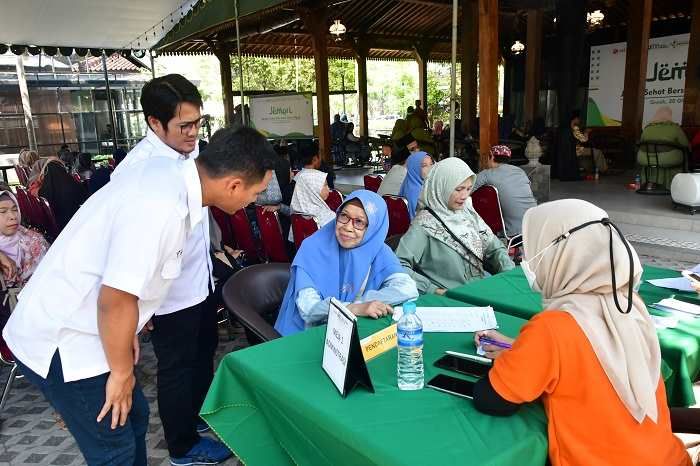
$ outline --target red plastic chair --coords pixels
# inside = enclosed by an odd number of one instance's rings
[[[262,206],[256,205],[256,214],[263,250],[267,258],[268,262],[291,262],[285,246],[285,242],[283,236],[282,231],[277,212],[266,212]]]
[[[511,257],[516,258],[520,257],[520,247],[522,244],[522,235],[518,235],[510,236],[506,230],[501,207],[497,188],[491,185],[485,185],[471,193],[473,207],[491,229],[495,235],[505,237],[508,243],[507,248]]]
[[[260,256],[258,246],[252,231],[251,225],[244,209],[241,209],[234,214],[229,216],[229,220],[234,239],[234,248],[239,249],[244,251],[249,262],[254,263],[260,262]]]
[[[43,225],[43,229],[46,233],[51,239],[56,239],[60,232],[58,227],[54,213],[47,200],[43,198],[40,198],[35,200],[38,202],[39,208],[42,212],[43,216],[42,225]]]
[[[296,213],[291,215],[291,226],[293,233],[295,247],[298,250],[303,240],[315,233],[319,228],[315,217]]]
[[[371,175],[369,174],[364,176],[364,189],[377,193],[384,178],[380,175]]]
[[[28,226],[39,229],[43,229],[44,214],[38,201],[35,197],[30,194],[24,188],[17,186],[16,189],[16,196],[24,223]]]
[[[20,165],[15,164],[14,167],[15,172],[21,185],[26,186],[24,187],[28,186],[29,182],[28,180],[29,176],[28,170],[24,167]]]
[[[343,201],[343,195],[337,190],[331,190],[328,197],[325,202],[329,207],[332,211],[336,212],[338,208],[342,205]]]
[[[507,236],[505,229],[505,223],[503,218],[497,189],[491,185],[485,185],[475,191],[471,194],[473,207],[491,229],[495,235]]]
[[[389,229],[387,234],[387,238],[396,235],[403,235],[408,229],[411,223],[407,200],[401,196],[384,195],[383,198],[387,204],[389,220]]]

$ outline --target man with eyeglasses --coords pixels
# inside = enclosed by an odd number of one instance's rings
[[[169,452],[171,464],[217,464],[232,454],[223,443],[199,435],[210,428],[197,416],[213,378],[213,361],[218,342],[216,310],[212,297],[214,286],[210,253],[209,219],[208,208],[203,208],[202,220],[189,237],[183,252],[182,274],[173,282],[166,298],[147,327],[151,332],[154,351],[157,358],[157,387],[159,412]],[[202,100],[197,87],[181,75],[170,74],[150,80],[143,88],[140,101],[148,127],[146,137],[135,146],[113,172],[112,179],[119,177],[144,161],[156,157],[164,157],[176,160],[194,159],[199,156],[198,137],[204,118],[201,114]]]

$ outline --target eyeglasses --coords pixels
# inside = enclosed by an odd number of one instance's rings
[[[368,222],[361,218],[353,218],[343,212],[342,212],[337,215],[337,221],[341,224],[348,224],[352,220],[353,227],[357,230],[364,230],[368,227]]]
[[[194,129],[199,130],[203,125],[207,118],[207,116],[205,115],[196,120],[180,124],[178,126],[180,129],[181,134],[188,133]]]

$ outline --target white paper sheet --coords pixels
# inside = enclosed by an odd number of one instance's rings
[[[498,324],[492,307],[418,307],[416,313],[423,323],[423,332],[474,332],[482,330],[498,328]],[[401,307],[395,307],[393,315],[393,320],[398,321],[402,315],[402,311]]]
[[[663,279],[647,280],[647,282],[655,286],[682,291],[694,291],[690,284],[690,282],[687,278],[683,277],[676,278],[667,278]]]
[[[674,316],[664,317],[652,315],[651,317],[653,321],[656,328],[658,329],[673,328],[677,327],[679,322],[679,318]]]
[[[665,310],[677,311],[697,317],[700,317],[700,306],[675,299],[671,298],[667,298],[660,301],[653,306]]]

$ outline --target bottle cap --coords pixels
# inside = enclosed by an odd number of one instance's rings
[[[403,310],[404,315],[417,312],[416,311],[416,302],[414,301],[408,301],[404,303],[402,308]]]

